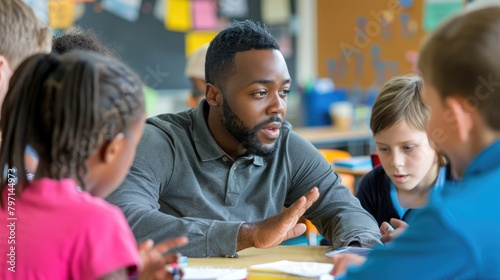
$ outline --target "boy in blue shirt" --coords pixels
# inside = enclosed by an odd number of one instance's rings
[[[459,181],[445,187],[442,192],[433,194],[427,207],[416,213],[408,230],[386,246],[380,246],[369,254],[366,260],[348,255],[339,255],[334,258],[335,267],[333,274],[340,275],[349,263],[364,263],[364,265],[351,266],[345,275],[345,279],[500,279],[500,208],[497,203],[500,196],[500,112],[497,107],[500,102],[500,47],[500,7],[489,7],[457,15],[436,29],[424,43],[419,56],[418,66],[424,81],[423,99],[432,110],[427,129],[428,135],[449,158],[455,176]]]

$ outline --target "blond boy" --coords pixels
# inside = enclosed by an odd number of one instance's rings
[[[51,29],[40,21],[35,15],[33,11],[21,0],[0,0],[0,105],[2,104],[7,91],[10,78],[15,70],[21,63],[26,58],[36,53],[44,52],[48,53],[51,49],[52,36]]]

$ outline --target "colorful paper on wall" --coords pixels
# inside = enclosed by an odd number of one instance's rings
[[[185,52],[187,57],[193,52],[201,46],[207,43],[208,43],[216,36],[217,32],[203,31],[196,31],[186,34],[186,43],[185,41],[186,48]]]
[[[136,21],[139,17],[140,13],[141,0],[103,0],[102,3],[104,9],[124,19],[132,22]]]
[[[74,1],[70,0],[49,0],[49,24],[52,28],[57,29],[66,29],[72,27],[75,17],[75,5]]]
[[[48,24],[48,5],[47,0],[22,0],[29,6],[30,6],[36,15],[43,23]]]
[[[290,20],[291,14],[290,0],[261,0],[261,13],[263,21],[267,24],[288,24]]]
[[[463,8],[463,0],[425,0],[423,10],[423,16],[422,23],[424,30],[429,31],[433,29],[439,25],[443,21],[455,13],[460,12]]]
[[[231,18],[245,18],[248,16],[249,12],[248,4],[247,0],[219,0],[219,5],[220,13],[222,17]]]
[[[192,6],[193,29],[200,30],[210,30],[217,29],[218,24],[217,11],[217,5],[215,0],[192,0],[191,4]]]
[[[165,27],[170,30],[175,31],[182,32],[186,32],[190,30],[192,25],[191,22],[191,4],[189,0],[169,0],[167,4],[165,23]]]

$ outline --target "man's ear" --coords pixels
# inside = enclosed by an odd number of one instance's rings
[[[477,111],[466,100],[460,97],[447,97],[444,101],[445,104],[451,112],[450,117],[451,117],[456,129],[458,138],[462,142],[466,142],[471,135],[473,127],[473,122],[472,117],[473,111]]]
[[[101,150],[100,160],[104,163],[110,163],[116,159],[124,148],[125,148],[125,137],[123,133],[118,133],[111,141],[107,141],[103,146]]]
[[[219,106],[219,103],[221,103],[219,95],[221,93],[218,87],[210,83],[207,83],[206,86],[207,86],[206,93],[206,99],[208,102],[210,106],[214,107]]]

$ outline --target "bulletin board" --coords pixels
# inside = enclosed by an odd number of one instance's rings
[[[186,32],[178,32],[166,29],[164,23],[156,18],[153,13],[141,13],[135,21],[128,21],[105,10],[95,11],[96,2],[84,4],[84,12],[74,24],[78,26],[95,31],[101,39],[117,52],[120,58],[135,70],[146,85],[155,89],[184,89],[190,86],[188,79],[184,74],[186,59]],[[263,22],[263,17],[261,13],[261,1],[248,0],[243,2],[248,4],[248,13],[243,17],[233,17],[228,20],[240,20],[249,19],[256,21]],[[291,76],[295,73],[295,54],[292,50],[290,55],[286,59]],[[154,7],[158,0],[139,0],[142,6],[147,3]],[[292,34],[290,49],[295,50],[295,40]],[[290,0],[293,14],[295,9],[294,1]],[[273,26],[268,25],[269,29],[273,32]],[[235,0],[229,0],[232,4]]]
[[[343,1],[317,0],[317,7],[318,67],[317,72],[319,77],[331,77],[336,86],[348,88],[359,87],[364,89],[380,86],[391,77],[395,75],[411,73],[418,49],[425,33],[422,23],[423,1],[401,0],[355,0]]]

